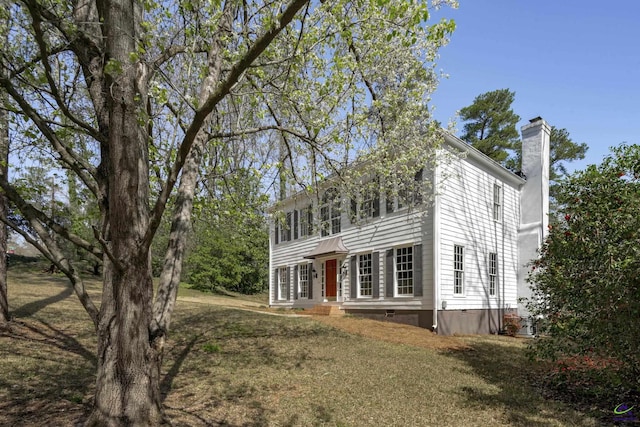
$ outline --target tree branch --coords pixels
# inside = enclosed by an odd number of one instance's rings
[[[7,92],[18,104],[22,110],[22,113],[29,117],[51,144],[56,152],[60,155],[60,161],[74,171],[92,193],[97,196],[99,191],[96,182],[97,171],[90,163],[74,152],[71,148],[64,145],[58,138],[54,130],[49,127],[46,122],[17,91],[10,81],[6,78],[0,77],[0,86],[3,86]]]
[[[0,221],[5,223],[13,230],[19,234],[30,244],[34,247],[55,265],[70,281],[81,303],[90,317],[95,327],[98,325],[99,312],[95,305],[86,291],[83,280],[75,270],[69,261],[62,253],[58,246],[38,220],[34,219],[28,221],[44,245],[37,240],[23,229],[11,221],[0,217]]]
[[[76,246],[86,251],[101,260],[103,253],[96,247],[89,242],[74,234],[69,232],[67,228],[61,226],[43,212],[31,205],[7,182],[5,177],[0,177],[0,186],[8,199],[12,201],[28,221],[37,220],[46,225],[57,234],[70,242]]]
[[[40,16],[32,7],[30,1],[27,5],[32,16],[32,25],[36,42],[40,51],[40,56],[47,81],[51,90],[50,93],[57,105],[65,116],[78,126],[86,131],[90,136],[98,141],[102,139],[98,131],[83,121],[79,119],[68,109],[63,100],[51,73],[51,66],[49,62],[49,55],[42,30]]]
[[[146,245],[150,243],[159,225],[167,202],[193,143],[208,116],[222,99],[229,94],[234,85],[238,82],[245,71],[264,51],[284,28],[291,22],[297,13],[309,0],[293,0],[286,8],[277,21],[259,38],[255,42],[244,55],[231,69],[229,73],[196,113],[178,149],[177,157],[160,194],[151,212],[149,226],[142,243]]]

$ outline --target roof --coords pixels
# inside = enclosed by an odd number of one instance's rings
[[[503,166],[468,143],[459,138],[445,129],[441,129],[444,136],[444,144],[462,153],[466,153],[466,160],[485,170],[498,176],[506,182],[512,185],[517,186],[524,184],[526,180]],[[305,190],[301,190],[283,199],[287,201],[294,200],[299,197],[309,195]],[[271,213],[276,210],[276,206],[283,200],[275,203],[266,210]],[[325,181],[330,181],[333,176],[329,176]],[[350,167],[355,166],[352,164]]]
[[[309,259],[314,259],[321,256],[339,254],[347,254],[349,251],[344,244],[340,236],[320,241],[316,247],[308,254],[303,257]]]
[[[469,144],[449,132],[445,132],[445,141],[449,146],[467,154],[467,160],[474,161],[481,167],[488,171],[492,172],[499,176],[505,181],[510,183],[513,185],[520,185],[525,184],[526,180],[514,173]]]

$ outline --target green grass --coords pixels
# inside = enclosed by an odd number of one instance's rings
[[[307,318],[278,316],[199,303],[178,302],[167,346],[162,387],[166,413],[173,426],[369,426],[376,425],[399,426],[596,426],[597,421],[558,402],[546,400],[528,382],[535,373],[524,354],[522,341],[504,337],[460,337],[470,349],[439,351],[378,341],[346,333]],[[25,272],[10,275],[9,294],[11,308],[16,317],[14,332],[0,336],[0,425],[72,425],[86,416],[93,396],[96,341],[88,318],[61,278]],[[91,293],[99,295],[98,282],[90,282]]]
[[[250,295],[242,294],[221,288],[217,288],[214,292],[203,292],[193,288],[191,284],[183,282],[180,282],[178,296],[193,297],[199,297],[203,295],[210,295],[226,297],[234,299],[240,299],[257,303],[267,306],[269,302],[269,296],[267,291]]]

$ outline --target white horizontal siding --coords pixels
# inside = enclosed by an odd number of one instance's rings
[[[344,200],[341,221],[341,239],[350,252],[347,256],[374,251],[379,252],[379,299],[359,298],[350,302],[360,305],[374,305],[383,308],[397,308],[398,304],[409,304],[419,309],[431,309],[433,305],[433,278],[432,215],[425,212],[410,212],[406,209],[386,214],[384,200],[381,200],[382,217],[370,219],[362,224],[355,225],[350,223],[348,213],[348,203]],[[385,251],[400,245],[413,245],[422,243],[422,260],[423,272],[422,277],[423,297],[390,299],[385,297]],[[270,273],[272,278],[271,285],[273,298],[272,303],[276,305],[289,305],[302,306],[312,301],[277,301],[273,289],[277,284],[273,279],[273,270],[281,266],[291,266],[307,261],[303,257],[312,251],[320,241],[337,236],[320,237],[318,232],[313,235],[272,245]],[[315,259],[314,264],[318,277],[313,279],[313,301],[317,303],[322,300],[321,292],[320,261]],[[342,280],[344,301],[349,301],[350,275],[348,273]],[[292,202],[283,208],[287,212],[308,206],[309,201],[299,200],[295,206]],[[274,224],[270,228],[272,243],[274,242]],[[289,296],[292,300],[293,290]],[[293,276],[290,281],[293,285]]]
[[[437,189],[440,209],[440,300],[446,300],[447,309],[472,309],[495,308],[509,304],[514,307],[517,299],[516,269],[517,265],[517,226],[519,219],[519,189],[509,184],[462,158],[458,158],[439,165],[441,183]],[[454,274],[453,265],[455,245],[464,246],[464,292],[462,296],[454,295]],[[489,296],[488,256],[490,252],[497,252],[499,261],[498,270],[499,283],[497,296]],[[502,218],[500,222],[493,221],[493,193],[494,183],[502,187]]]

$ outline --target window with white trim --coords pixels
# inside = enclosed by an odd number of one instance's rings
[[[340,233],[341,229],[341,203],[340,194],[336,188],[330,188],[324,193],[322,200],[322,204],[320,207],[320,223],[321,235],[324,236]]]
[[[365,219],[373,218],[379,216],[379,209],[380,201],[379,190],[375,189],[368,189],[363,192],[362,201],[360,208],[360,218]]]
[[[291,233],[292,213],[288,212],[281,217],[277,220],[276,231],[280,233],[280,243],[292,240],[291,239]]]
[[[306,263],[299,265],[298,271],[298,294],[299,298],[309,298],[309,276],[310,264]]]
[[[370,253],[358,255],[358,273],[359,297],[371,297],[373,293],[372,260],[372,254]]]
[[[494,183],[493,190],[493,220],[497,222],[501,221],[502,201],[502,189],[500,185]]]
[[[464,291],[464,247],[459,245],[454,245],[454,295],[463,295]]]
[[[413,246],[395,248],[396,291],[397,295],[413,295]]]
[[[351,214],[358,220],[364,220],[374,218],[380,216],[380,179],[376,177],[367,182],[363,183],[362,188],[357,196],[357,202],[355,206],[357,206],[357,214],[355,211]],[[352,202],[352,211],[354,208],[354,200]]]
[[[299,211],[299,220],[300,224],[299,235],[300,238],[312,235],[313,223],[313,214],[312,207],[311,205]]]
[[[489,254],[489,263],[488,267],[489,283],[489,296],[496,296],[498,277],[498,254],[493,252]]]
[[[422,203],[422,196],[421,185],[422,187],[424,169],[422,168],[415,173],[413,181],[407,183],[400,188],[398,195],[397,208],[400,209],[405,206],[414,206]]]
[[[285,300],[288,298],[287,291],[288,278],[287,277],[287,267],[280,267],[278,270],[278,289],[279,291],[278,296],[278,300]]]

